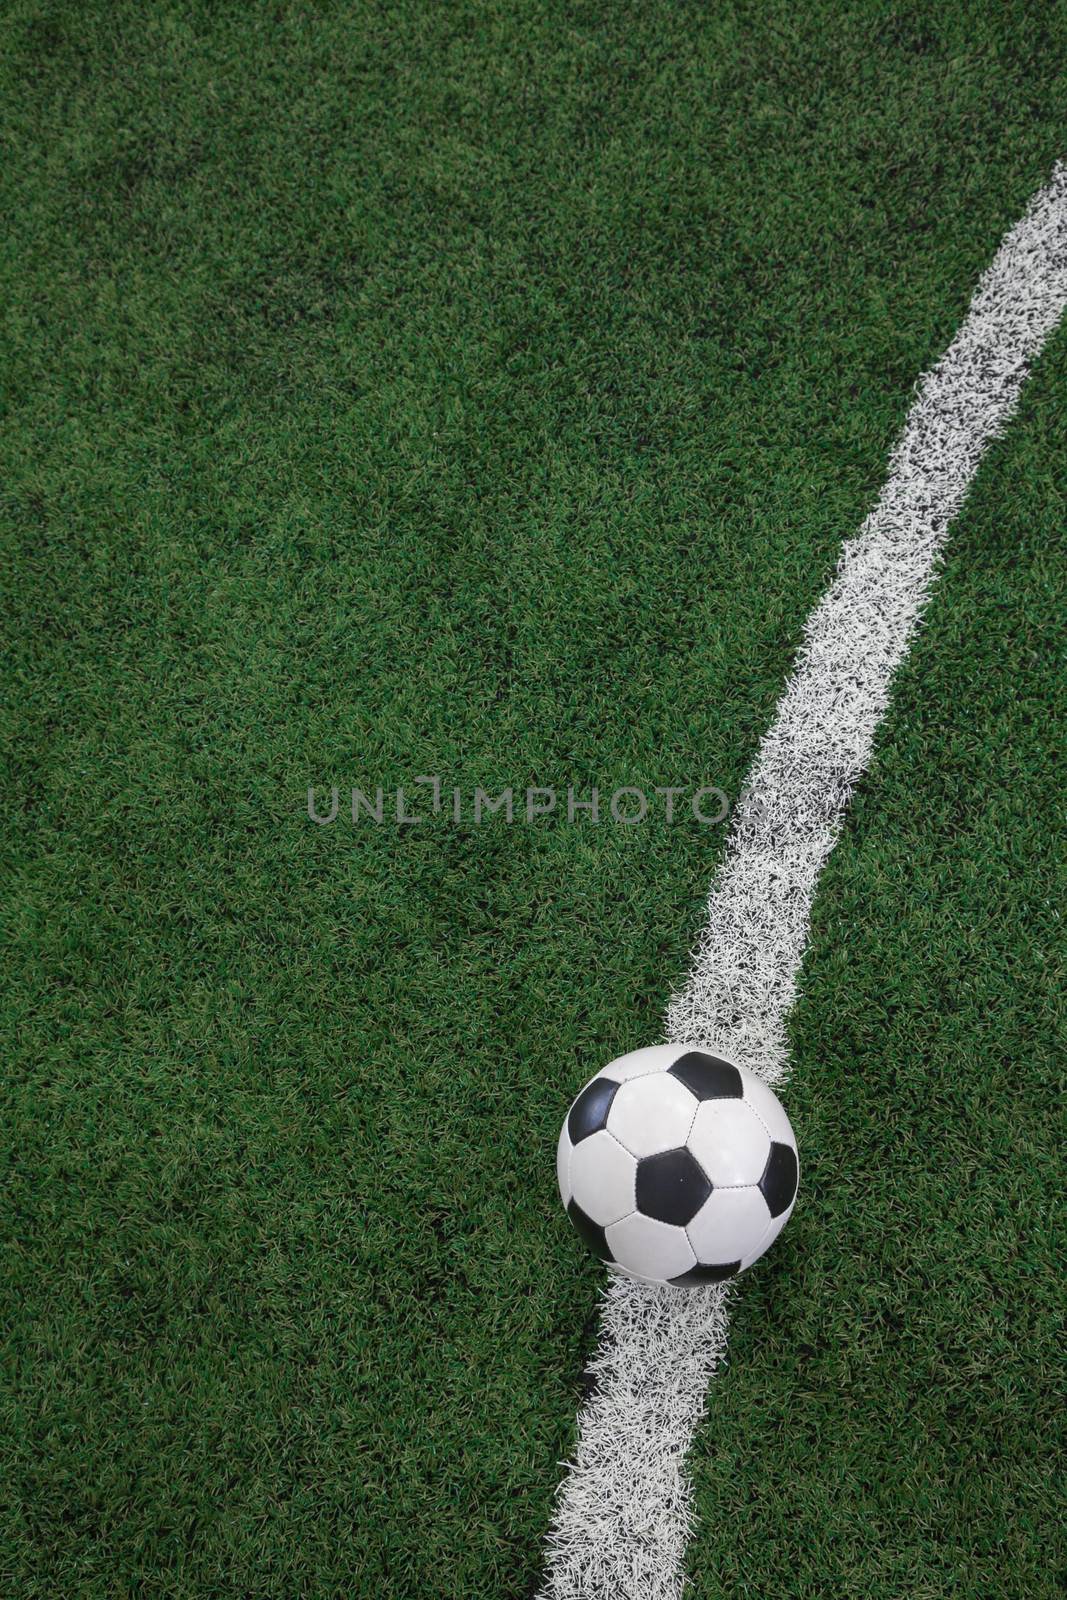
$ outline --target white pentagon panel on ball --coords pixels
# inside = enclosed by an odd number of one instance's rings
[[[586,1215],[602,1227],[619,1220],[635,1210],[636,1159],[608,1132],[600,1131],[583,1140],[574,1148],[570,1161],[571,1196]]]
[[[746,1269],[766,1253],[782,1231],[794,1208],[795,1202],[787,1210],[778,1217],[770,1220],[758,1244],[741,1262],[742,1270]]]
[[[698,1261],[703,1264],[739,1263],[754,1252],[759,1253],[770,1223],[769,1211],[761,1191],[755,1185],[737,1188],[725,1188],[714,1191],[688,1226],[687,1232]]]
[[[774,1091],[760,1079],[750,1072],[743,1073],[745,1101],[752,1105],[764,1123],[772,1140],[796,1147],[796,1139],[784,1108]]]
[[[711,1100],[700,1103],[689,1137],[689,1147],[714,1187],[756,1184],[763,1175],[770,1154],[771,1140],[759,1116],[742,1100]]]
[[[663,1072],[668,1069],[679,1052],[677,1046],[664,1045],[643,1048],[628,1053],[610,1062],[598,1075],[620,1083],[651,1072]]]
[[[665,1282],[690,1270],[697,1261],[684,1229],[635,1213],[607,1228],[605,1235],[614,1260],[633,1275],[650,1281]]]
[[[562,1128],[557,1147],[556,1171],[559,1189],[564,1208],[569,1204],[571,1197],[569,1166],[572,1147],[568,1132],[566,1121]]]
[[[639,1159],[685,1145],[698,1105],[689,1089],[664,1071],[623,1082],[612,1101],[607,1119],[607,1129]]]

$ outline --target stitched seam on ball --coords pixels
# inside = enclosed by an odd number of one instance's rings
[[[742,1101],[762,1125],[772,1144],[783,1142],[776,1139],[765,1121],[753,1103],[746,1101]]]
[[[604,1226],[604,1230],[605,1234],[612,1228],[617,1226],[632,1216],[640,1215],[644,1215],[635,1204],[634,1208],[623,1216],[616,1219],[611,1223]]]
[[[633,1163],[633,1178],[632,1182],[633,1200],[633,1210],[625,1215],[632,1215],[638,1209],[636,1193],[637,1159],[623,1142],[609,1129],[605,1125],[605,1131]],[[616,1221],[626,1220],[624,1218],[620,1218]]]
[[[655,1150],[644,1156],[639,1155],[630,1148],[612,1129],[608,1128],[606,1122],[602,1131],[608,1132],[636,1163],[646,1159],[651,1155],[663,1154],[668,1151],[687,1147],[701,1103],[697,1102],[694,1107],[692,1118],[681,1141],[667,1146],[665,1151]],[[636,1082],[645,1076],[650,1076],[654,1074],[643,1074],[628,1082]],[[628,1087],[628,1083],[619,1087]]]

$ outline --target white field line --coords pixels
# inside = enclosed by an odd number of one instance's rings
[[[775,1084],[787,1076],[785,1021],[794,999],[818,875],[835,843],[850,793],[869,761],[875,732],[886,708],[892,675],[906,653],[934,577],[937,557],[987,447],[1015,409],[1028,369],[1067,305],[1067,166],[1059,164],[1020,222],[1005,237],[945,355],[920,383],[876,507],[845,546],[833,582],[808,619],[796,668],[759,750],[716,878],[688,980],[666,1010],[667,1040],[715,1046]],[[547,1542],[542,1600],[676,1600],[682,1591],[684,1550],[693,1524],[686,1454],[705,1409],[708,1380],[725,1356],[729,1286],[680,1291],[650,1287],[611,1277],[603,1295],[600,1344],[590,1368],[596,1388],[579,1415],[577,1447],[560,1489]]]

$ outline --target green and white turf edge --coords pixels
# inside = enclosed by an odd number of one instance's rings
[[[788,1075],[785,1023],[795,997],[818,876],[836,841],[851,792],[869,761],[894,674],[906,653],[928,597],[940,552],[988,446],[1012,415],[1031,364],[1067,307],[1067,166],[1059,165],[1018,224],[1004,238],[949,349],[920,383],[876,507],[843,549],[836,577],[808,620],[798,663],[755,761],[709,901],[706,921],[687,983],[667,1007],[667,1039],[716,1047],[777,1085]],[[618,1276],[604,1290],[599,1347],[589,1369],[596,1386],[578,1418],[578,1446],[561,1485],[548,1538],[543,1600],[675,1600],[684,1585],[683,1560],[693,1518],[685,1458],[705,1408],[708,1381],[725,1354],[731,1285],[715,1285],[686,1292],[653,1288]]]

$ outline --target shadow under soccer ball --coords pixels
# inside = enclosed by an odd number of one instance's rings
[[[799,1173],[796,1139],[784,1108],[770,1087],[746,1069],[706,1051],[667,1045],[639,1049],[610,1062],[576,1097],[565,1120],[557,1149],[557,1174],[563,1205],[589,1248],[615,1270],[645,1282],[682,1287],[723,1280],[749,1268],[768,1249],[787,1222],[795,1203]]]

